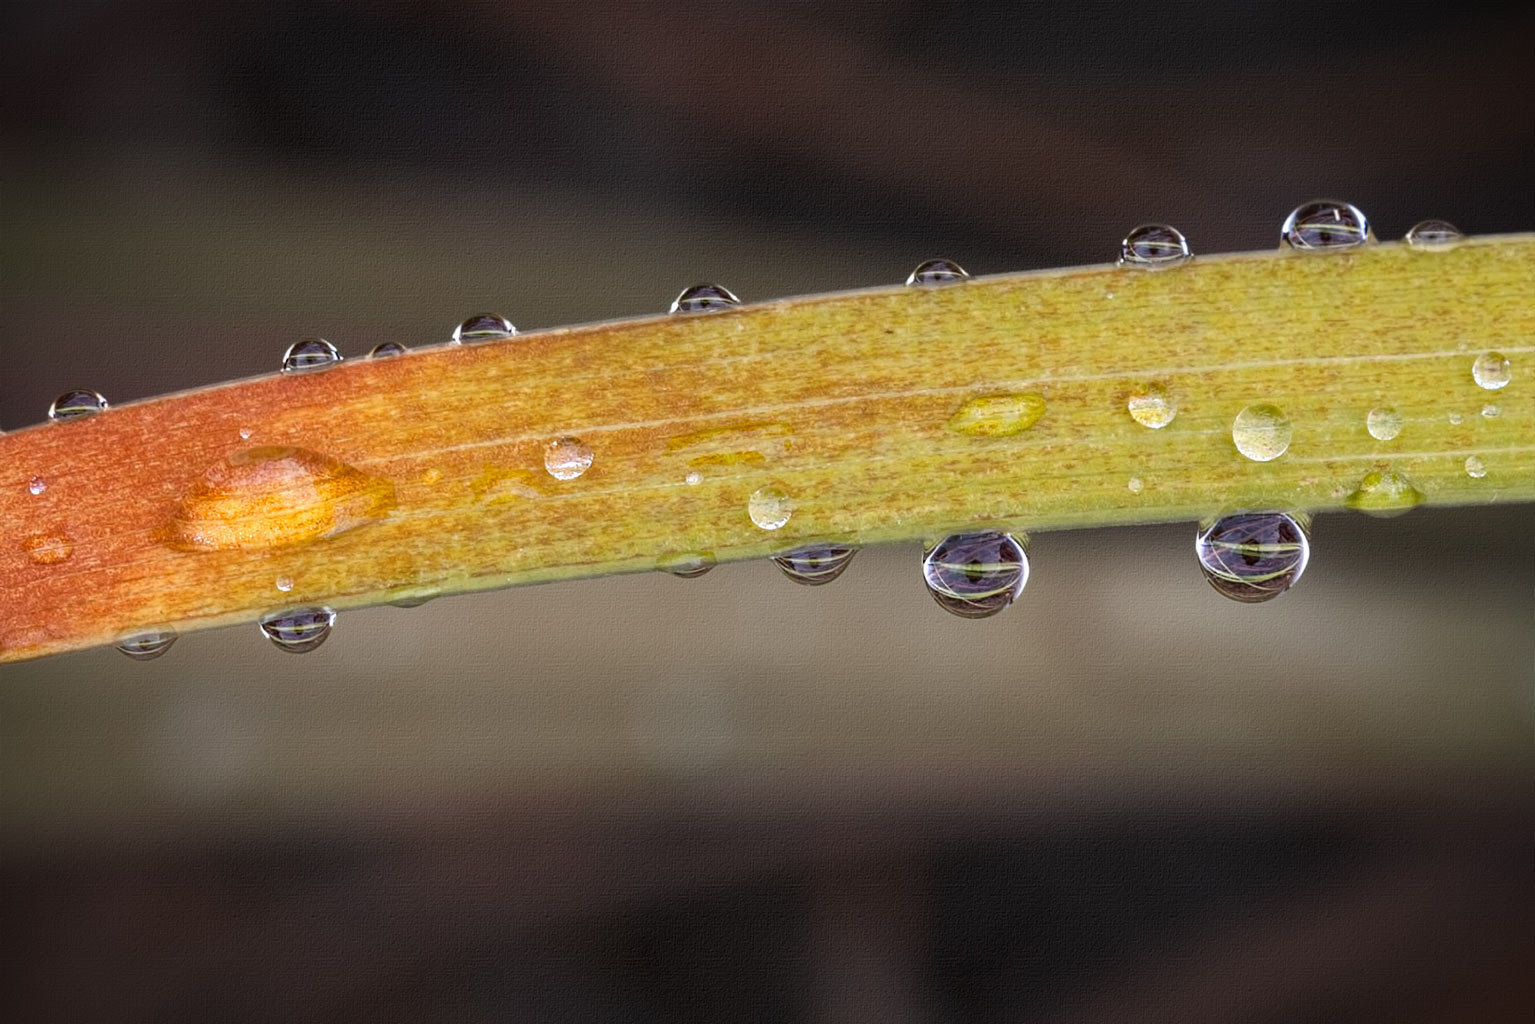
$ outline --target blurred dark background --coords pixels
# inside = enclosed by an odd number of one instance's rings
[[[1306,580],[1273,606],[1232,607],[1199,580],[1185,526],[1038,536],[1029,593],[996,621],[953,621],[922,594],[912,550],[871,549],[831,588],[794,588],[767,565],[723,566],[698,581],[629,576],[350,613],[318,653],[287,659],[245,630],[186,636],[164,660],[140,665],[102,650],[0,669],[0,782],[8,1013],[18,1020],[866,1021],[1525,1021],[1535,1006],[1535,520],[1524,507],[1420,511],[1399,520],[1323,516]],[[1386,239],[1431,215],[1477,233],[1535,229],[1535,16],[1506,6],[1385,2],[1198,4],[659,4],[198,3],[101,0],[5,5],[0,212],[0,428],[37,422],[58,392],[87,385],[118,402],[271,370],[290,340],[320,332],[353,356],[384,340],[440,341],[465,314],[495,308],[526,329],[660,311],[683,285],[717,279],[748,299],[897,282],[922,258],[946,254],[977,273],[1109,260],[1126,229],[1152,219],[1180,226],[1198,252],[1270,247],[1289,208],[1322,194],[1357,202]]]

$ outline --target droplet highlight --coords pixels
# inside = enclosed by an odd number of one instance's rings
[[[1279,512],[1253,512],[1226,516],[1201,527],[1196,536],[1196,552],[1201,569],[1210,585],[1223,596],[1242,603],[1257,603],[1270,600],[1289,590],[1301,577],[1309,559],[1309,533],[1300,518]]]
[[[179,637],[175,632],[168,630],[159,630],[138,634],[124,639],[115,646],[118,651],[136,661],[147,661],[155,659],[166,653]]]
[[[993,616],[1012,604],[1024,589],[1029,575],[1029,566],[1024,543],[1004,532],[986,531],[951,535],[927,550],[923,562],[924,582],[935,601],[947,611],[959,617],[977,619]]]
[[[496,341],[508,339],[517,333],[514,325],[506,318],[494,313],[475,314],[461,322],[452,332],[451,343],[464,345]]]
[[[75,550],[74,540],[66,532],[55,532],[34,533],[24,540],[23,549],[31,561],[40,565],[51,565],[63,563],[71,558]]]
[[[1468,476],[1475,479],[1480,479],[1486,476],[1487,472],[1487,468],[1483,459],[1475,455],[1466,457],[1464,464],[1465,471]]]
[[[919,264],[911,273],[905,281],[908,286],[931,287],[957,283],[968,279],[969,275],[957,262],[946,259],[930,259]]]
[[[391,357],[404,354],[409,350],[400,342],[388,341],[376,345],[369,353],[369,357],[374,359]]]
[[[1358,208],[1349,203],[1331,200],[1317,200],[1298,207],[1284,221],[1281,231],[1282,244],[1292,249],[1305,251],[1316,250],[1334,251],[1359,246],[1373,240],[1368,220]]]
[[[1428,219],[1419,222],[1409,229],[1404,238],[1407,244],[1412,247],[1427,250],[1440,250],[1449,248],[1464,240],[1465,236],[1458,228],[1446,221],[1438,219]]]
[[[1128,397],[1126,405],[1130,416],[1139,424],[1150,429],[1163,429],[1173,421],[1177,414],[1177,403],[1160,383],[1151,383],[1141,392]]]
[[[1489,352],[1478,356],[1473,363],[1472,376],[1478,386],[1487,390],[1498,390],[1508,386],[1512,377],[1510,359],[1498,352]]]
[[[1161,269],[1179,265],[1188,261],[1192,254],[1185,236],[1174,227],[1163,224],[1144,224],[1133,229],[1122,241],[1118,259],[1119,266],[1143,269]]]
[[[592,449],[577,438],[568,436],[549,442],[546,446],[544,456],[545,468],[550,475],[559,480],[572,480],[581,476],[593,465],[594,455]]]
[[[1390,517],[1405,513],[1423,501],[1425,497],[1406,476],[1394,471],[1371,471],[1363,477],[1359,485],[1343,499],[1348,507],[1378,517]]]
[[[39,476],[34,476],[29,482],[28,487],[29,493],[35,496],[40,495],[46,492],[48,486],[45,480]]]
[[[1277,406],[1265,403],[1247,406],[1234,419],[1232,429],[1232,440],[1238,451],[1245,457],[1253,461],[1265,462],[1280,458],[1288,449],[1292,439],[1293,429],[1287,417]]]
[[[748,514],[753,523],[761,529],[769,531],[778,530],[788,523],[794,512],[794,502],[792,498],[776,486],[765,486],[753,492],[748,501]]]
[[[81,389],[66,392],[54,400],[48,411],[48,418],[52,421],[63,421],[91,416],[106,410],[110,405],[99,392]]]
[[[1045,413],[1048,404],[1042,395],[1031,393],[1004,394],[975,397],[965,400],[947,422],[950,429],[962,434],[977,437],[1006,437],[1020,434],[1034,426]]]
[[[799,584],[812,586],[823,585],[837,579],[846,569],[859,549],[853,546],[833,545],[812,545],[775,555],[772,559],[786,577]]]
[[[1378,441],[1389,441],[1394,439],[1400,434],[1404,424],[1403,419],[1393,407],[1381,407],[1370,410],[1367,416],[1366,423],[1368,433]]]
[[[670,314],[687,314],[716,312],[731,309],[741,305],[738,297],[728,289],[717,284],[702,283],[684,289],[672,303],[669,310]]]
[[[306,653],[319,647],[330,635],[336,618],[336,612],[327,606],[283,610],[267,615],[260,620],[259,627],[262,634],[281,650],[290,653]]]

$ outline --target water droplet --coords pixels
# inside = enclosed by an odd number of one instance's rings
[[[1485,390],[1497,390],[1509,385],[1511,378],[1511,364],[1509,359],[1500,353],[1490,352],[1479,355],[1473,363],[1472,374],[1475,382]]]
[[[42,565],[50,565],[62,563],[72,557],[75,547],[73,539],[65,532],[45,532],[31,535],[24,542],[23,547],[32,562]]]
[[[1407,244],[1416,248],[1435,250],[1448,248],[1465,239],[1463,233],[1453,225],[1446,221],[1437,219],[1428,219],[1419,222],[1409,229],[1405,236]]]
[[[179,637],[175,632],[168,630],[157,630],[134,635],[126,638],[115,646],[118,651],[137,661],[148,661],[159,657],[168,651]]]
[[[1366,425],[1370,435],[1378,441],[1390,441],[1399,435],[1403,427],[1403,419],[1394,408],[1386,407],[1372,409],[1368,414]]]
[[[753,492],[748,502],[748,514],[755,525],[764,530],[770,531],[780,529],[789,522],[794,510],[794,503],[792,498],[775,486],[765,486]]]
[[[1263,462],[1270,461],[1283,455],[1290,445],[1293,431],[1290,422],[1279,408],[1270,404],[1257,404],[1244,408],[1235,418],[1232,428],[1232,437],[1234,445],[1243,456],[1254,461]]]
[[[388,602],[394,607],[405,609],[411,609],[419,607],[438,597],[439,593],[434,587],[430,592],[418,593],[411,596],[398,597]]]
[[[698,486],[702,481],[702,475],[695,471],[687,474],[684,479],[685,483],[690,486]]]
[[[408,351],[405,345],[392,341],[377,344],[369,353],[369,358],[385,358],[404,354]]]
[[[1143,492],[1144,488],[1144,483],[1142,479],[1138,477],[1131,477],[1127,483],[1127,489],[1133,494],[1139,494]]]
[[[98,392],[87,390],[73,390],[60,395],[51,405],[48,411],[48,418],[53,421],[61,421],[94,415],[108,408],[108,401]]]
[[[1501,410],[1499,406],[1492,403],[1488,403],[1483,406],[1481,410],[1482,417],[1489,419],[1498,418],[1501,414]]]
[[[286,373],[306,372],[324,369],[338,364],[342,361],[342,357],[336,347],[326,340],[318,337],[305,337],[288,348],[283,357],[281,370]]]
[[[1132,418],[1141,425],[1151,429],[1161,429],[1173,422],[1177,413],[1177,404],[1161,384],[1153,383],[1148,385],[1142,393],[1132,395],[1127,401],[1127,409]]]
[[[787,577],[797,583],[814,586],[828,583],[837,578],[843,573],[859,549],[852,546],[830,545],[814,545],[800,548],[773,556],[773,560]]]
[[[716,561],[712,554],[698,552],[684,554],[662,559],[658,564],[658,568],[679,578],[688,579],[700,577],[715,567]]]
[[[253,433],[252,428],[240,428],[238,432],[240,439],[245,440],[250,439]]]
[[[48,486],[45,480],[39,476],[35,476],[29,481],[28,490],[33,495],[41,495],[46,491]]]
[[[969,275],[960,265],[948,259],[931,259],[921,263],[911,272],[906,281],[907,286],[937,286],[956,283],[967,279]]]
[[[1424,496],[1403,474],[1389,471],[1372,471],[1365,476],[1355,490],[1345,497],[1345,504],[1350,508],[1380,517],[1389,517],[1402,514],[1424,501]]]
[[[728,289],[718,285],[705,283],[695,285],[683,290],[671,304],[669,312],[673,314],[685,314],[713,312],[734,308],[740,305],[740,300]]]
[[[288,592],[292,590],[294,584],[291,578],[286,576],[279,576],[275,582],[276,590],[283,592]]]
[[[1222,595],[1238,602],[1255,603],[1269,600],[1288,590],[1302,575],[1309,559],[1309,541],[1306,525],[1297,517],[1279,512],[1253,512],[1226,516],[1202,526],[1196,536],[1196,553],[1206,579]]]
[[[560,480],[570,480],[578,478],[588,470],[593,463],[594,455],[592,449],[577,438],[571,437],[565,437],[549,442],[545,449],[544,460],[546,469],[550,475]]]
[[[1281,230],[1282,244],[1296,250],[1335,250],[1357,246],[1373,240],[1367,218],[1357,207],[1347,203],[1328,200],[1317,200],[1298,207],[1286,219]]]
[[[951,535],[927,550],[923,562],[924,581],[935,601],[947,611],[964,618],[984,618],[998,613],[1010,605],[1022,592],[1029,576],[1029,565],[1024,544],[1008,533],[988,531]]]
[[[1448,414],[1448,422],[1452,425],[1460,425],[1463,421],[1463,416],[1458,412],[1452,412]]]
[[[383,518],[396,504],[395,486],[389,480],[373,476],[317,452],[297,447],[265,446],[238,451],[210,467],[188,493],[160,538],[172,547],[187,550],[253,550],[300,543],[333,536]]]
[[[1118,265],[1149,269],[1159,269],[1178,265],[1189,260],[1192,255],[1187,241],[1181,232],[1169,225],[1155,224],[1146,224],[1134,228],[1122,241],[1118,261]]]
[[[517,334],[516,329],[510,321],[497,314],[487,313],[472,316],[466,319],[455,328],[450,341],[455,344],[470,344],[504,340]]]
[[[315,649],[323,643],[330,634],[336,618],[336,612],[327,606],[283,610],[264,616],[259,623],[260,631],[280,649],[290,653],[306,653]]]
[[[983,396],[966,399],[948,421],[949,428],[965,435],[979,437],[1004,437],[1016,435],[1030,429],[1046,412],[1046,400],[1037,393],[1022,393]]]
[[[1485,463],[1481,458],[1475,455],[1471,455],[1466,458],[1464,465],[1465,470],[1468,476],[1472,478],[1479,479],[1485,477],[1487,470]]]

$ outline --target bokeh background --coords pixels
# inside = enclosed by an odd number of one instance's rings
[[[1232,606],[1204,585],[1191,556],[1193,525],[1036,535],[1030,588],[1007,614],[980,623],[949,618],[922,591],[916,549],[871,548],[831,587],[797,588],[768,564],[726,565],[693,582],[659,574],[544,586],[345,614],[323,649],[288,658],[247,629],[192,635],[151,664],[102,650],[0,668],[0,800],[7,1008],[19,1020],[720,1021],[1528,1021],[1535,993],[1535,514],[1525,507],[1318,519],[1311,565],[1297,590],[1269,606]],[[1322,194],[1357,202],[1386,239],[1433,215],[1477,233],[1535,229],[1535,18],[1500,5],[1256,0],[1245,4],[628,3],[620,5],[14,0],[4,18],[0,427],[35,423],[61,390],[92,386],[119,402],[272,370],[291,340],[318,332],[354,356],[382,341],[440,341],[465,314],[494,308],[527,330],[662,310],[683,285],[715,279],[749,299],[896,282],[924,257],[948,255],[976,274],[1108,260],[1134,223],[1173,222],[1201,252],[1270,247],[1289,208]]]

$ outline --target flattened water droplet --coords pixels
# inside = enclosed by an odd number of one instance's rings
[[[98,392],[83,389],[68,391],[56,398],[48,410],[48,416],[51,421],[61,421],[94,415],[108,408],[108,401]]]
[[[1181,264],[1189,260],[1192,254],[1184,235],[1175,228],[1162,224],[1144,224],[1135,228],[1123,239],[1118,259],[1118,265],[1146,269],[1160,269]]]
[[[1437,219],[1428,219],[1419,222],[1409,229],[1405,236],[1405,240],[1409,246],[1429,250],[1440,250],[1450,248],[1465,238],[1464,234],[1453,225],[1446,221]]]
[[[408,350],[403,344],[392,341],[377,344],[369,353],[369,358],[385,358],[405,354]]]
[[[148,661],[159,657],[168,651],[178,638],[175,632],[168,630],[156,630],[135,635],[124,639],[116,645],[116,650],[137,661]]]
[[[28,537],[23,543],[23,547],[32,562],[42,565],[51,565],[65,562],[73,555],[75,548],[73,538],[61,531],[36,533]]]
[[[926,551],[923,562],[924,581],[935,601],[947,611],[964,618],[985,618],[996,614],[1010,605],[1022,592],[1029,576],[1029,565],[1024,544],[1010,534],[992,531],[951,535]]]
[[[514,325],[504,317],[493,313],[483,313],[474,315],[466,319],[455,328],[451,336],[451,342],[455,344],[470,344],[503,340],[512,337],[517,333]]]
[[[1345,504],[1351,508],[1382,518],[1403,514],[1424,500],[1423,494],[1403,474],[1389,471],[1372,471],[1365,476],[1355,490],[1345,497]]]
[[[342,357],[336,347],[326,340],[318,337],[305,337],[288,348],[283,358],[281,368],[284,373],[294,373],[321,370],[338,364],[342,361]]]
[[[33,495],[42,495],[47,489],[47,483],[41,476],[35,476],[29,481],[28,490]]]
[[[545,449],[544,460],[546,469],[550,475],[560,480],[570,480],[578,478],[588,470],[594,461],[594,454],[591,448],[577,438],[571,437],[565,437],[549,442]]]
[[[945,259],[931,259],[921,263],[911,272],[905,283],[909,286],[939,286],[965,281],[970,275],[956,262]]]
[[[1160,383],[1150,383],[1142,393],[1133,395],[1127,399],[1127,409],[1132,418],[1142,426],[1152,429],[1161,429],[1169,425],[1175,419],[1177,412],[1177,403]]]
[[[974,397],[964,401],[948,422],[949,428],[965,435],[979,437],[1006,437],[1022,433],[1036,424],[1046,411],[1046,400],[1040,394],[1031,393],[1005,394]]]
[[[1487,470],[1484,460],[1475,455],[1467,457],[1464,463],[1464,467],[1466,472],[1469,477],[1477,479],[1485,477]]]
[[[328,607],[318,606],[309,608],[289,609],[272,613],[262,618],[259,623],[260,631],[280,649],[289,653],[306,653],[315,649],[323,643],[330,634],[336,618],[336,612]]]
[[[1235,418],[1232,428],[1232,437],[1234,445],[1243,456],[1254,461],[1265,462],[1278,458],[1286,452],[1291,442],[1293,431],[1289,420],[1277,406],[1264,403],[1246,407]]]
[[[1282,244],[1296,250],[1326,250],[1333,251],[1358,246],[1374,240],[1366,217],[1358,208],[1348,203],[1330,200],[1317,200],[1298,207],[1288,216],[1281,228]]]
[[[1127,483],[1127,489],[1133,494],[1139,494],[1143,492],[1144,488],[1144,483],[1142,479],[1138,477],[1131,477]]]
[[[764,530],[770,531],[780,529],[789,522],[794,510],[794,500],[778,487],[769,485],[758,489],[749,497],[748,514],[755,525]]]
[[[853,546],[831,545],[811,545],[773,556],[773,561],[787,577],[797,583],[814,586],[826,584],[839,577],[848,566],[859,549]]]
[[[1403,419],[1394,408],[1386,407],[1374,408],[1368,413],[1366,426],[1370,435],[1378,441],[1390,441],[1399,435],[1403,426]]]
[[[700,577],[716,566],[716,560],[712,554],[701,552],[684,554],[662,559],[657,567],[679,578],[688,579]]]
[[[1507,357],[1498,352],[1490,352],[1479,355],[1473,363],[1472,372],[1473,378],[1480,387],[1487,390],[1498,390],[1508,385],[1511,380],[1511,363]]]
[[[1491,419],[1501,416],[1501,410],[1499,406],[1492,403],[1488,403],[1483,406],[1481,411],[1482,418]]]
[[[686,314],[716,312],[731,309],[740,305],[740,300],[727,288],[715,284],[703,283],[684,289],[672,303],[669,310],[670,314]]]
[[[239,451],[211,466],[187,494],[161,536],[165,543],[182,550],[253,550],[295,544],[333,536],[383,518],[396,504],[395,486],[388,480],[373,476],[317,452],[297,447],[265,446]]]
[[[1227,598],[1244,603],[1256,603],[1270,600],[1285,592],[1301,578],[1309,558],[1309,540],[1306,526],[1296,517],[1282,512],[1253,512],[1226,516],[1201,527],[1196,536],[1196,553],[1204,575],[1213,588]]]

